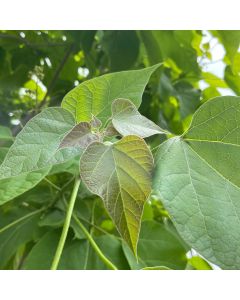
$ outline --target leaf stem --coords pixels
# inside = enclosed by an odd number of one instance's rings
[[[57,270],[58,265],[61,257],[64,246],[67,236],[70,224],[74,206],[81,180],[79,179],[81,178],[76,178],[71,196],[67,210],[66,216],[62,231],[61,235],[55,254],[54,258],[52,263],[51,270]]]
[[[81,222],[76,216],[77,215],[73,214],[73,218],[81,229],[85,235],[91,245],[99,257],[105,264],[108,268],[113,270],[117,270],[117,268],[102,252],[92,237],[84,226]]]

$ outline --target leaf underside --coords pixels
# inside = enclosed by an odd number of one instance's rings
[[[240,269],[240,164],[239,160],[240,138],[240,97],[219,97],[205,103],[195,114],[189,129],[182,137],[172,138],[161,145],[157,155],[154,183],[154,191],[159,194],[170,213],[179,232],[186,242],[207,259],[225,269]]]
[[[126,136],[116,143],[111,145],[107,145],[99,143],[92,143],[82,155],[80,163],[80,173],[83,181],[90,191],[100,196],[103,200],[106,208],[114,221],[119,232],[123,238],[128,244],[136,255],[137,244],[140,227],[140,223],[144,204],[151,191],[151,174],[153,166],[153,161],[151,153],[144,141],[140,138],[136,136]]]
[[[130,135],[136,135],[145,138],[155,134],[162,134],[165,132],[161,128],[150,120],[140,114],[137,109],[135,105],[130,101],[126,99],[116,99],[112,105],[112,121],[113,125],[118,132],[123,136]]]

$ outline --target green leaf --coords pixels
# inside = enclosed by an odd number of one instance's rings
[[[141,36],[143,40],[144,45],[148,54],[148,58],[151,63],[155,63],[163,60],[165,61],[170,59],[170,60],[185,72],[189,72],[199,74],[199,68],[197,62],[197,55],[196,50],[192,47],[192,43],[194,39],[194,32],[189,30],[188,31],[180,30],[146,30],[141,32]]]
[[[8,127],[2,126],[0,126],[0,140],[13,140],[13,137],[11,131]]]
[[[51,168],[52,165],[64,162],[77,155],[81,152],[81,149],[75,148],[70,148],[59,150],[59,146],[62,140],[75,125],[74,117],[67,111],[61,108],[48,108],[30,120],[18,135],[9,150],[3,162],[0,167],[0,204],[1,204],[15,197],[33,187],[44,178]]]
[[[141,232],[140,232],[138,248],[138,261],[125,245],[123,242],[123,249],[131,268],[132,269],[153,268],[157,266],[164,266],[168,268],[175,269],[184,269],[187,263],[186,250],[177,235],[172,232],[168,227],[160,223],[153,221],[146,221],[142,222]]]
[[[19,133],[0,167],[0,179],[7,178],[34,171],[41,169],[49,165],[54,158],[55,155],[58,155],[57,151],[61,142],[64,138],[75,125],[75,122],[71,114],[67,111],[61,108],[47,108],[29,121],[20,133]],[[66,159],[63,154],[58,157],[59,163]],[[71,151],[74,153],[70,157],[75,156],[77,151]]]
[[[84,270],[101,269],[99,270],[107,269],[104,263],[99,258],[86,240],[74,240],[68,239],[65,245],[61,258],[58,269],[63,270]],[[50,269],[52,260],[60,237],[60,231],[56,230],[46,233],[32,249],[26,259],[23,265],[23,269],[38,270],[45,270]],[[122,250],[121,242],[111,235],[103,235],[95,239],[96,242],[106,256],[120,269],[129,269],[128,264]]]
[[[17,176],[0,179],[0,205],[1,205],[10,200],[20,195],[37,185],[48,173],[51,167],[47,167],[45,168],[40,170],[22,174]]]
[[[217,36],[219,37],[225,48],[227,53],[227,55],[231,63],[233,63],[234,59],[235,56],[238,51],[240,43],[240,31],[238,30],[218,30],[217,32]]]
[[[80,122],[80,123],[73,127],[71,131],[67,134],[61,142],[59,149],[73,147],[78,147],[82,149],[85,149],[91,143],[95,141],[99,141],[100,137],[96,134],[92,133],[90,123],[84,122]]]
[[[156,266],[154,267],[147,267],[141,269],[143,270],[172,270],[170,268],[163,266]]]
[[[185,241],[200,254],[208,260],[224,269],[240,269],[240,228],[239,224],[240,212],[239,200],[240,194],[240,164],[239,160],[240,134],[240,97],[227,97],[218,97],[203,104],[193,117],[191,125],[187,132],[181,137],[172,138],[161,145],[158,150],[154,180],[154,190],[161,198],[173,219],[177,229]]]
[[[126,31],[118,30],[105,31],[104,34],[103,44],[105,49],[106,49],[109,57],[110,63],[110,70],[115,71],[125,70],[131,68],[137,59],[139,52],[139,40],[136,31],[130,30],[124,30]]]
[[[38,213],[32,215],[25,219],[24,219],[13,226],[5,230],[4,229],[5,226],[27,214],[27,210],[22,208],[23,209],[18,208],[6,214],[7,213],[1,213],[0,230],[0,269],[3,269],[9,260],[16,252],[20,246],[26,243],[31,240],[34,234],[37,229],[37,225],[39,218],[40,214]]]
[[[228,85],[236,94],[236,95],[240,95],[240,78],[239,74],[234,74],[230,66],[227,66],[225,69],[224,78]]]
[[[212,270],[212,268],[208,263],[207,261],[206,261],[202,258],[198,256],[194,256],[188,260],[188,262],[194,269],[199,270]]]
[[[8,151],[8,148],[6,147],[0,147],[0,165],[2,163]]]
[[[144,204],[148,197],[151,191],[151,174],[153,166],[153,159],[150,151],[144,140],[136,136],[127,136],[114,144],[107,145],[95,142],[90,145],[83,154],[80,161],[80,173],[83,181],[89,190],[93,193],[98,195],[102,198],[109,213],[115,223],[118,230],[123,238],[128,244],[135,254],[137,250],[138,234],[139,236],[141,218]]]
[[[113,125],[118,132],[123,136],[130,135],[136,135],[145,138],[155,134],[164,134],[165,132],[157,125],[139,113],[135,105],[130,101],[126,99],[116,99],[112,105],[112,121]]]
[[[129,98],[138,108],[140,105],[143,92],[152,74],[161,64],[158,64],[151,67],[139,70],[119,72],[105,75],[86,81],[82,83],[67,94],[64,98],[61,106],[72,113],[76,119],[77,123],[83,121],[89,122],[93,115],[105,123],[111,115],[111,105],[114,99],[119,98]]]
[[[226,88],[228,87],[225,81],[222,79],[211,73],[207,72],[202,72],[203,79],[213,88],[216,87],[222,88]]]

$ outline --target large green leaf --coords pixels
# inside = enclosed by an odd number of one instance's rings
[[[165,132],[157,125],[150,120],[140,114],[137,109],[135,105],[130,101],[126,99],[116,99],[112,105],[112,123],[115,128],[122,136],[131,135],[135,135],[139,136],[143,138],[148,137],[155,134],[164,134]]]
[[[90,121],[93,115],[100,119],[104,124],[111,115],[111,105],[114,99],[119,98],[129,98],[138,108],[140,105],[143,92],[152,74],[161,64],[158,64],[151,67],[139,70],[127,71],[119,72],[108,74],[86,81],[82,83],[67,94],[64,98],[62,103],[62,107],[70,111],[74,116],[77,122],[86,121]]]
[[[63,270],[80,270],[107,269],[106,265],[100,260],[96,253],[89,244],[87,240],[74,240],[68,239],[63,251],[60,261],[58,269]],[[42,238],[32,249],[26,259],[23,265],[23,269],[40,270],[46,270],[50,268],[59,239],[61,231],[55,230],[47,233]],[[120,269],[128,269],[129,267],[121,247],[121,242],[111,235],[104,235],[94,239],[104,254]]]
[[[68,148],[59,150],[59,146],[62,140],[75,125],[74,117],[67,111],[61,108],[47,108],[35,117],[30,120],[16,138],[13,144],[10,148],[5,158],[0,167],[0,205],[33,187],[45,176],[54,164],[62,163],[70,159],[80,153],[82,149],[76,148]]]
[[[109,31],[105,31],[104,34],[103,44],[108,54],[110,63],[110,67],[112,71],[116,71],[125,70],[131,68],[138,57],[139,51],[139,40],[136,31],[130,30],[113,30]]]
[[[211,262],[216,264],[225,269],[236,269],[240,268],[240,194],[240,164],[239,160],[240,138],[240,97],[219,97],[207,102],[195,113],[189,130],[181,137],[172,138],[161,145],[157,155],[154,182],[154,191],[159,194],[170,213],[177,228],[182,237],[199,253]]]
[[[141,230],[139,238],[138,251],[138,262],[132,253],[130,252],[128,246],[127,248],[123,242],[123,249],[125,254],[132,269],[140,269],[148,267],[164,266],[173,269],[184,269],[187,263],[186,251],[185,247],[181,242],[180,238],[177,237],[176,233],[174,234],[168,227],[163,224],[159,223],[155,221],[144,221],[142,224]]]
[[[190,31],[178,30],[145,30],[140,33],[143,40],[144,45],[148,54],[148,58],[151,63],[155,63],[163,60],[167,60],[171,59],[173,64],[175,64],[185,72],[189,72],[199,74],[199,68],[197,62],[197,54],[195,50],[192,45],[194,38],[194,32],[189,30]]]
[[[36,214],[33,214],[26,218],[25,219],[23,217],[27,215],[27,209],[16,207],[14,210],[7,213],[1,212],[0,225],[0,269],[3,269],[6,265],[11,257],[15,254],[19,247],[24,244],[31,240],[34,234],[37,229],[37,225],[40,215],[36,210]],[[12,222],[20,218],[24,219],[11,227],[7,228],[6,226]]]
[[[126,136],[116,143],[108,145],[99,143],[92,143],[83,154],[80,161],[80,173],[83,181],[90,191],[100,196],[103,200],[108,211],[115,223],[117,228],[121,235],[135,253],[137,249],[138,235],[139,235],[141,218],[144,204],[150,193],[151,189],[151,174],[153,166],[153,159],[150,151],[144,140],[136,136]]]

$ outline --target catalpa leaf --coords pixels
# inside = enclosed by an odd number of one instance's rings
[[[79,154],[82,150],[77,148],[58,149],[62,140],[75,125],[75,121],[71,113],[61,108],[49,108],[44,110],[39,114],[30,120],[15,139],[0,167],[0,204],[1,204],[15,197],[33,187],[46,176],[52,165],[64,162]]]
[[[240,263],[240,164],[239,160],[240,140],[240,97],[218,97],[205,103],[194,115],[190,128],[183,136],[170,139],[161,145],[158,151],[154,181],[154,191],[159,194],[164,204],[170,213],[177,228],[182,237],[200,254],[208,260],[224,269],[240,269]]]
[[[64,138],[61,143],[59,147],[59,149],[71,147],[78,147],[82,149],[85,149],[88,145],[94,141],[99,141],[99,136],[96,134],[92,133],[90,123],[86,122],[80,122],[80,123],[73,127],[73,128]]]
[[[100,196],[103,200],[106,208],[114,221],[119,232],[123,238],[128,244],[136,255],[141,218],[144,204],[148,197],[151,191],[151,174],[153,166],[153,159],[150,151],[143,139],[132,135],[123,138],[114,144],[104,144],[97,142],[92,143],[85,151],[82,156],[80,162],[80,173],[83,181],[91,192]]]
[[[0,179],[7,178],[15,176],[33,171],[38,170],[47,166],[51,163],[51,161],[57,153],[60,143],[69,132],[76,125],[73,116],[67,111],[61,108],[48,108],[30,120],[18,135],[9,150],[0,168]],[[68,156],[75,156],[77,151],[71,151]],[[65,155],[59,155],[59,163],[62,159],[66,159]]]
[[[147,68],[139,70],[118,72],[104,75],[84,82],[82,83],[67,94],[64,98],[62,103],[62,107],[70,111],[74,116],[77,122],[85,121],[89,122],[93,115],[104,123],[106,122],[111,115],[111,105],[114,99],[119,98],[129,98],[138,108],[141,103],[142,95],[152,73],[161,65],[159,64]]]
[[[148,137],[155,134],[164,134],[165,132],[157,125],[150,120],[140,114],[137,109],[135,105],[130,101],[126,99],[116,99],[112,105],[112,121],[113,125],[118,132],[123,136],[130,135],[135,135],[139,136],[143,138]]]
[[[117,136],[121,136],[121,135],[115,128],[112,123],[112,121],[110,121],[106,127],[104,131],[104,136],[109,137]]]
[[[93,114],[92,117],[92,118],[90,122],[91,127],[96,128],[100,128],[102,125],[101,119],[100,121],[97,117],[96,118]]]

